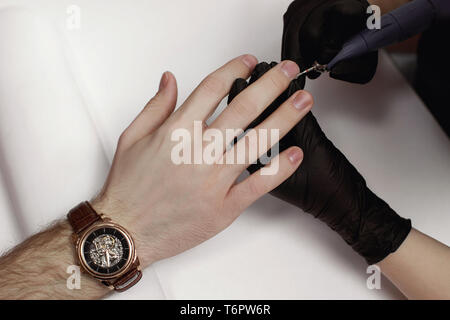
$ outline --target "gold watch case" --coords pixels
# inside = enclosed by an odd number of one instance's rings
[[[127,272],[137,259],[136,251],[134,242],[130,234],[126,229],[119,225],[113,222],[109,219],[105,218],[104,220],[99,222],[95,223],[80,234],[76,238],[75,245],[76,249],[76,253],[82,267],[83,271],[100,280],[109,280],[118,278]],[[85,254],[83,254],[84,246],[87,238],[97,230],[105,229],[109,229],[109,228],[117,230],[125,239],[128,245],[129,249],[129,255],[124,265],[117,271],[106,274],[97,272],[91,268],[85,258]]]

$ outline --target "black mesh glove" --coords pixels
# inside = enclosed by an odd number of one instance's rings
[[[284,15],[284,24],[282,50],[282,60],[293,60],[299,65],[301,70],[311,67],[315,61],[321,64],[326,64],[334,58],[341,49],[343,44],[351,37],[367,27],[366,22],[369,16],[366,12],[369,3],[365,0],[295,0]],[[378,62],[378,52],[374,52],[339,63],[330,70],[330,77],[350,82],[363,84],[369,82],[375,74]],[[308,78],[315,79],[321,74],[315,71],[308,74]]]
[[[291,146],[298,146],[304,151],[304,158],[302,163],[295,173],[278,187],[271,194],[298,207],[323,221],[340,235],[357,252],[370,264],[380,261],[400,246],[410,231],[411,227],[411,222],[399,216],[381,199],[369,190],[364,179],[356,169],[325,135],[310,111],[279,143],[280,152]],[[249,127],[254,127],[262,121],[276,109],[291,95],[304,87],[305,77],[292,82],[287,90],[264,111]],[[257,65],[251,76],[250,85],[277,63],[267,64],[263,62]],[[237,79],[233,85],[228,99],[228,103],[243,90],[248,86],[247,82],[243,79]],[[261,168],[262,164],[258,162],[249,167],[248,171],[252,173]]]

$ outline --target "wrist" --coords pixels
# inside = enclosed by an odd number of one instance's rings
[[[148,241],[143,241],[144,236],[144,232],[135,221],[130,213],[130,208],[123,202],[104,195],[103,193],[92,200],[90,203],[92,207],[97,213],[109,218],[114,222],[126,229],[131,235],[135,243],[137,253],[142,269],[152,264],[158,260],[157,256],[153,248],[148,243]]]
[[[128,229],[132,227],[131,219],[128,218],[126,214],[123,214],[128,211],[123,204],[119,201],[117,201],[103,194],[101,194],[89,202],[93,209],[99,214],[101,214],[111,219],[115,222],[119,224]]]

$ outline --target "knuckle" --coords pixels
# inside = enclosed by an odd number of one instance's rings
[[[268,75],[268,80],[269,80],[271,85],[278,91],[283,92],[287,87],[289,83],[285,76],[282,75],[278,73],[275,73]]]
[[[241,119],[245,119],[249,117],[253,114],[254,114],[257,108],[256,107],[254,103],[249,100],[246,96],[238,96],[229,106],[229,107],[232,113],[237,117]]]
[[[264,194],[264,189],[265,189],[263,184],[259,183],[257,183],[253,180],[252,182],[249,182],[248,189],[249,194],[255,196],[259,195]]]
[[[157,132],[163,136],[161,137],[165,137],[171,140],[173,135],[178,135],[178,134],[182,135],[186,132],[190,132],[191,130],[190,126],[189,126],[185,124],[181,121],[169,121],[163,125],[164,127],[163,126],[164,129]]]
[[[203,91],[217,95],[222,95],[226,93],[227,91],[225,80],[224,82],[219,76],[212,74],[208,76],[200,83],[200,89]]]
[[[117,145],[117,149],[120,150],[126,149],[129,145],[129,136],[128,129],[124,130],[119,137]]]

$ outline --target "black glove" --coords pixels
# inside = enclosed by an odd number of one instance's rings
[[[282,50],[282,60],[293,60],[304,70],[312,66],[315,61],[321,64],[326,64],[332,60],[341,49],[343,44],[353,36],[365,28],[367,28],[366,23],[369,16],[366,12],[369,3],[365,0],[295,0],[284,15],[284,24]],[[378,62],[378,52],[372,52],[362,56],[338,63],[330,71],[330,77],[350,82],[363,84],[369,82],[375,74]],[[321,73],[313,71],[308,74],[309,78],[316,79]]]
[[[448,63],[443,63],[450,55],[450,48],[446,46],[442,46],[442,39],[446,38],[450,32],[450,20],[438,22],[423,33],[420,39],[417,52],[417,65],[415,74],[414,85],[417,92],[450,139],[450,109],[448,103],[450,99],[450,80],[448,76],[450,72],[450,67]]]
[[[409,233],[411,228],[411,222],[399,216],[381,199],[369,190],[364,179],[356,169],[325,135],[310,111],[279,143],[280,152],[292,146],[299,146],[304,152],[303,162],[294,174],[274,190],[271,194],[298,207],[323,221],[340,235],[357,252],[370,264],[378,262],[397,249]],[[292,81],[288,89],[267,108],[249,127],[256,126],[275,110],[291,95],[304,87],[304,77],[297,80]],[[250,83],[255,81],[277,63],[268,64],[263,62],[257,65],[251,76]],[[244,79],[237,79],[233,85],[228,98],[228,104],[237,95],[248,86]],[[248,171],[252,173],[261,168],[262,164],[258,162],[249,167]]]

